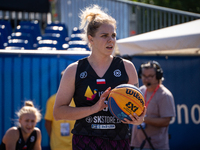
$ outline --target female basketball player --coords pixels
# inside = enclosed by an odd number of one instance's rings
[[[41,132],[39,128],[35,127],[36,123],[40,121],[41,119],[41,115],[38,109],[35,108],[32,101],[26,101],[25,104],[26,105],[22,107],[17,114],[19,118],[19,127],[12,127],[9,129],[7,131],[3,138],[0,148],[2,150],[23,150],[21,149],[28,150],[41,150]]]
[[[91,50],[91,54],[87,57],[69,65],[66,69],[61,81],[57,94],[54,110],[54,116],[56,120],[64,119],[73,120],[77,120],[72,131],[73,135],[73,150],[91,149],[95,150],[100,149],[108,150],[113,149],[129,150],[129,129],[128,124],[133,124],[137,125],[142,123],[146,110],[144,110],[143,116],[130,116],[132,120],[127,120],[122,122],[113,117],[109,111],[106,103],[106,99],[110,92],[110,90],[120,84],[126,83],[138,86],[138,79],[136,70],[134,66],[130,61],[122,59],[121,58],[112,56],[116,41],[116,20],[107,14],[97,5],[94,5],[83,10],[80,16],[81,20],[81,28],[84,27],[85,31],[85,36]],[[76,107],[70,107],[69,105],[73,97]]]

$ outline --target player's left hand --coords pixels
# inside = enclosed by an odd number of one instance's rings
[[[129,120],[125,118],[123,119],[126,121],[122,121],[123,123],[136,125],[140,125],[144,120],[144,118],[146,114],[146,105],[144,108],[143,114],[142,112],[141,116],[139,116],[134,113],[134,116],[130,114],[129,117],[132,119],[130,120]]]

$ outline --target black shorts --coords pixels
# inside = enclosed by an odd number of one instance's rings
[[[99,137],[89,136],[77,135],[73,135],[72,144],[73,150],[130,150],[130,143],[129,139],[119,140],[115,140],[103,139]]]

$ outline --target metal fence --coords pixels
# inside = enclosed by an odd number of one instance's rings
[[[193,13],[162,7],[157,6],[153,5],[130,1],[124,0],[67,0],[69,1],[63,0],[57,0],[57,7],[58,17],[60,21],[64,23],[68,26],[69,32],[72,31],[73,27],[78,27],[80,20],[78,16],[81,10],[88,6],[92,4],[97,4],[105,10],[107,10],[110,15],[116,19],[117,23],[117,36],[119,39],[128,37],[134,35],[143,33],[151,31],[170,26],[190,21],[200,18],[200,14]]]
[[[194,20],[200,18],[200,14],[192,13],[158,6],[136,2],[124,0],[65,0],[57,0],[55,9],[58,14],[57,20],[63,23],[65,23],[68,28],[70,34],[74,27],[78,27],[80,20],[78,16],[81,9],[92,4],[97,4],[107,11],[112,16],[117,20],[117,27],[118,25],[117,31],[119,39],[128,37],[134,35],[143,33],[155,30],[174,25]],[[50,13],[28,12],[10,11],[6,11],[0,10],[0,19],[9,20],[11,23],[14,30],[21,20],[38,20],[42,30],[46,27],[47,22],[51,22],[53,17]]]
[[[136,17],[135,22],[136,20],[136,33],[138,34],[147,32],[163,28],[174,25],[190,21],[200,18],[200,14],[193,13],[184,11],[162,7],[153,5],[135,2],[128,1],[122,0],[116,0],[119,2],[127,3],[133,7],[133,15],[134,13]]]
[[[25,21],[38,20],[38,21],[42,30],[43,29],[45,28],[48,21],[51,21],[51,14],[49,13],[30,12],[11,11],[8,11],[0,10],[0,20],[8,20],[10,22],[13,29],[13,32],[17,26],[18,24],[19,26],[20,21]]]

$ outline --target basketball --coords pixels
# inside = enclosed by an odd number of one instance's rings
[[[108,97],[108,108],[112,115],[119,119],[124,121],[124,117],[130,120],[132,119],[128,116],[131,114],[134,116],[133,114],[135,113],[139,116],[141,115],[144,109],[145,104],[144,97],[141,91],[136,86],[129,84],[122,84],[116,87],[112,90],[111,91]]]

